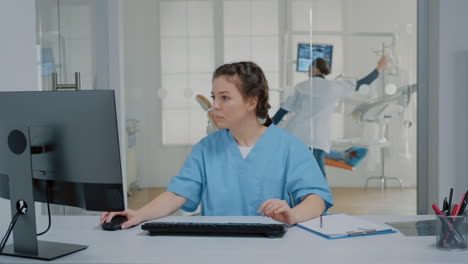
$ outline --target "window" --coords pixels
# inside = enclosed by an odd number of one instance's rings
[[[160,8],[161,50],[161,62],[162,86],[158,94],[162,98],[163,132],[163,144],[193,144],[206,135],[206,114],[194,99],[197,94],[209,96],[211,89],[211,75],[214,68],[214,55],[213,42],[214,44],[212,13],[212,1],[161,1]]]
[[[211,90],[211,77],[214,70],[215,38],[224,38],[224,45],[216,54],[222,54],[225,62],[248,60],[257,63],[265,72],[271,90],[270,95],[270,115],[274,114],[279,107],[280,99],[280,91],[278,1],[257,0],[247,1],[243,0],[235,1],[228,0],[223,2],[224,8],[224,16],[219,17],[224,21],[214,21],[213,11],[215,1],[161,1],[160,8],[161,71],[162,85],[158,93],[162,100],[163,130],[163,145],[177,145],[194,144],[206,135],[207,115],[194,99],[197,93],[209,97]],[[214,34],[214,23],[222,23],[224,34]]]

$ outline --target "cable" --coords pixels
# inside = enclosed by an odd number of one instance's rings
[[[17,220],[19,217],[19,213],[16,213],[14,217],[12,219],[5,235],[0,243],[0,253],[4,251],[3,250],[5,246],[6,242],[8,239],[15,225]]]
[[[20,215],[25,214],[26,214],[28,210],[28,206],[26,202],[23,200],[18,200],[16,203],[16,208],[17,212],[16,213],[13,217],[12,219],[5,235],[0,243],[0,256],[1,254],[2,256],[4,247],[5,247],[10,235],[14,228]]]
[[[51,221],[50,204],[50,187],[48,184],[47,189],[47,203],[48,219],[48,226],[45,231],[42,232],[37,234],[37,236],[40,236],[48,232],[51,226]]]
[[[0,244],[0,255],[3,254],[3,250],[14,227],[21,213],[18,211],[14,216],[11,221],[6,233],[2,240]]]

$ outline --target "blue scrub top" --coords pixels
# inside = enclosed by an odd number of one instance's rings
[[[270,125],[244,160],[241,154],[239,148],[234,138],[229,130],[223,129],[210,134],[195,145],[177,176],[173,177],[166,191],[175,193],[189,199],[181,208],[186,211],[194,211],[200,202],[202,203],[202,215],[213,216],[255,216],[260,205],[267,199],[281,199],[287,201],[289,205],[298,204],[309,194],[318,194],[325,202],[327,209],[333,205],[332,195],[328,185],[308,147],[292,135],[274,125]],[[294,204],[291,200],[289,193],[294,198]]]

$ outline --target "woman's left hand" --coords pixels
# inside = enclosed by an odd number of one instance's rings
[[[290,224],[295,224],[296,222],[295,215],[293,209],[289,207],[289,206],[285,200],[273,199],[269,199],[264,202],[258,209],[258,213],[262,213],[263,216],[271,217],[274,220]]]

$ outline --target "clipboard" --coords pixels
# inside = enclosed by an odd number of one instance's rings
[[[320,225],[320,218],[317,218],[297,224],[296,226],[302,229],[327,239],[337,239],[384,234],[395,233],[396,231],[388,226],[371,223],[358,217],[344,214],[333,214],[331,215],[324,215],[322,221],[322,228]]]

